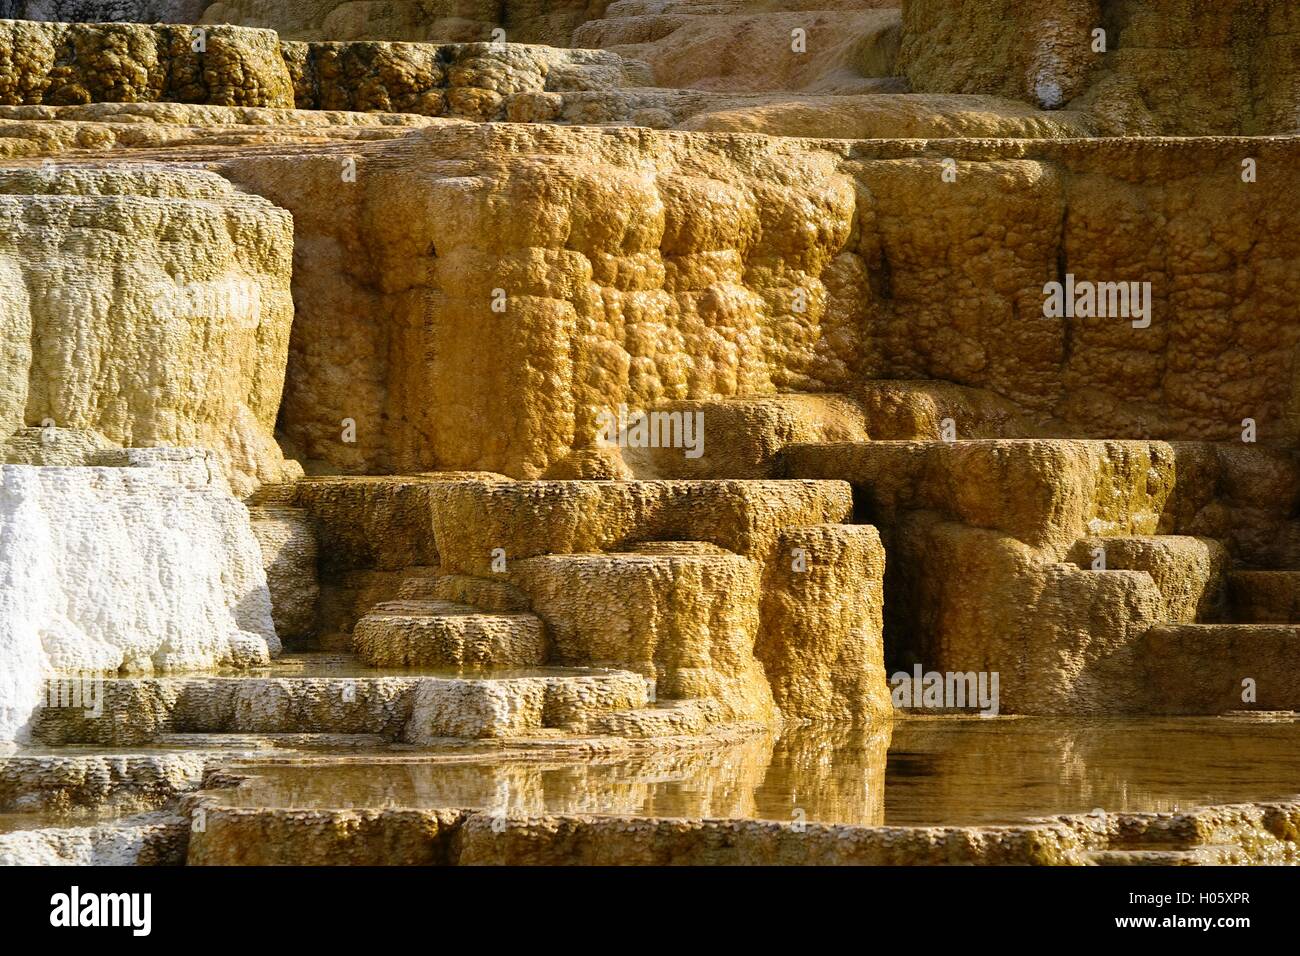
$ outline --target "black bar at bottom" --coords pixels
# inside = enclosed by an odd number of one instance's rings
[[[717,941],[731,945],[748,938],[771,945],[794,930],[810,942],[846,934],[865,950],[887,940],[1000,946],[1022,936],[1028,941],[1198,933],[1225,942],[1256,929],[1280,931],[1293,925],[1296,874],[1286,868],[876,869],[850,868],[514,869],[467,868],[425,869],[29,868],[0,871],[0,917],[10,942],[35,934],[102,936],[127,945],[148,939],[192,945],[207,936],[246,938],[260,946],[284,942],[371,946],[437,931],[442,945],[499,944],[509,937],[568,949],[579,933],[585,948],[605,945],[592,932],[619,934],[604,941],[622,948]],[[121,898],[115,894],[148,894],[148,934],[144,936],[144,898]],[[118,926],[69,925],[111,920],[118,911]],[[80,913],[72,920],[73,888]]]

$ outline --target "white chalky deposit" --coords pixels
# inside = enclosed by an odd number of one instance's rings
[[[62,673],[150,673],[263,663],[281,650],[271,619],[270,599],[259,546],[250,528],[248,512],[219,477],[203,481],[197,468],[190,477],[173,467],[47,467],[0,465],[0,661],[0,740],[16,739],[42,697],[44,676]]]

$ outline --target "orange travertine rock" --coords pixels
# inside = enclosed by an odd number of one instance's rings
[[[1295,712],[1300,710],[1300,365],[1300,204],[1295,187],[1300,12],[1283,0],[510,0],[506,1],[10,0],[0,30],[0,685],[0,862],[259,864],[1072,864],[1296,863]]]

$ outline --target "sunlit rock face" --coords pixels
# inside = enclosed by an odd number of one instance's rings
[[[91,430],[123,446],[200,446],[214,449],[236,492],[247,493],[261,481],[285,478],[285,461],[272,435],[282,387],[293,308],[289,287],[293,224],[289,214],[258,197],[238,193],[223,178],[201,171],[147,165],[93,170],[52,167],[0,170],[0,437],[29,426]]]
[[[93,866],[178,865],[183,862],[186,830],[186,820],[164,812],[140,814],[111,824],[58,828],[22,830],[0,836],[0,866]]]
[[[912,0],[903,7],[903,38],[897,67],[916,92],[992,93],[1024,99],[1044,109],[1081,108],[1091,112],[1106,135],[1254,135],[1294,133],[1297,129],[1297,98],[1294,74],[1300,31],[1300,7],[1276,0],[1143,0],[984,0],[980,2]]]
[[[1295,277],[1272,264],[1295,256],[1297,200],[1277,174],[1242,189],[1240,146],[1224,140],[962,143],[957,182],[943,183],[943,159],[908,144],[862,142],[841,157],[834,146],[789,139],[497,124],[455,124],[419,129],[358,159],[356,182],[339,189],[340,155],[231,157],[222,172],[292,212],[302,238],[293,281],[297,306],[280,427],[295,456],[337,471],[374,473],[464,468],[533,479],[597,440],[601,413],[721,398],[752,398],[787,392],[850,392],[882,379],[936,380],[986,391],[1015,405],[1050,436],[1239,441],[1243,418],[1264,422],[1260,443],[1289,443],[1297,433],[1293,395],[1299,327],[1288,320],[1298,295]],[[1046,315],[1044,287],[1059,272],[1149,287],[1145,319]],[[1295,143],[1273,139],[1255,148],[1262,171],[1294,163]],[[704,462],[720,454],[713,415],[706,413]],[[354,441],[341,440],[341,421],[355,422]],[[574,467],[556,475],[596,476]],[[961,414],[961,436],[976,425]]]
[[[0,689],[0,863],[1279,863],[1299,860],[1300,674],[1300,198],[1288,174],[1299,157],[1300,4],[1268,0],[0,0]],[[1179,812],[1186,802],[1286,801]]]
[[[152,673],[264,662],[279,652],[261,551],[249,525],[248,510],[233,497],[209,456],[164,451],[149,455],[145,467],[74,467],[0,466],[0,656],[0,740],[20,737],[33,709],[42,701],[44,677],[59,674]]]
[[[254,107],[292,107],[294,94],[280,50],[279,37],[273,31],[236,29],[222,25],[196,29],[186,25],[54,23],[0,20],[0,63],[4,63],[4,80],[0,85],[0,103],[84,104],[98,101],[131,102],[160,100]]]

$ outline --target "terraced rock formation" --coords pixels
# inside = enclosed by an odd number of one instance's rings
[[[51,674],[144,673],[264,664],[282,649],[272,619],[262,555],[245,511],[211,461],[170,455],[164,450],[126,451],[118,467],[0,465],[0,526],[5,538],[0,635],[5,661],[0,733],[5,740],[27,735],[32,714],[43,704],[65,704],[56,692],[45,693],[45,679]],[[78,699],[79,712],[102,716],[102,700]]]
[[[905,0],[325,3],[84,2],[0,2],[0,56],[0,740],[0,861],[105,863],[1294,863],[1300,642],[1300,297],[1294,13],[1286,3]],[[1006,777],[1034,801],[985,807],[977,795]],[[1208,755],[1148,778],[1175,739]],[[1133,760],[1091,741],[1144,740]]]
[[[1300,38],[1300,10],[1268,0],[1229,0],[1220,4],[1191,0],[1037,2],[1033,0],[1004,0],[983,4],[950,3],[943,0],[917,0],[903,4],[904,36],[899,59],[900,69],[917,91],[985,92],[1025,99],[1049,109],[1078,108],[1092,112],[1107,135],[1255,135],[1296,132],[1296,90],[1292,81]]]

